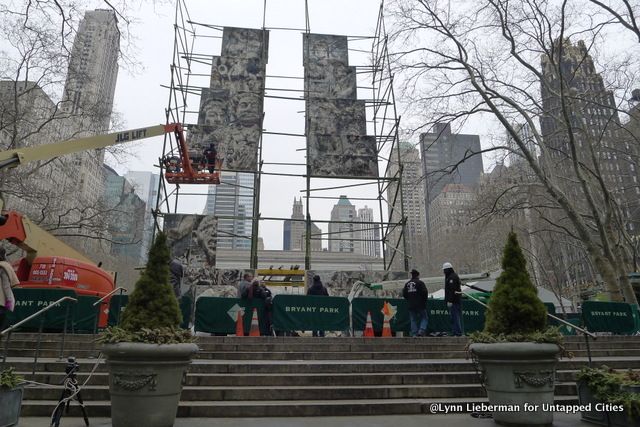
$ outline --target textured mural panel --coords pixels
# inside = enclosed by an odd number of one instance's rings
[[[311,168],[311,175],[316,176],[378,176],[378,168],[375,137],[371,136],[341,135],[310,135],[308,139],[309,149],[308,155]]]
[[[265,75],[265,69],[264,62],[257,58],[216,57],[214,56],[212,66],[210,84],[210,89],[217,89],[232,90],[236,93],[241,92],[251,92],[255,94],[261,95],[264,89]]]
[[[261,29],[254,29],[231,27],[225,27],[223,30],[223,37],[221,53],[223,57],[252,58],[264,58],[265,63],[268,56],[268,52],[269,32]]]
[[[215,269],[211,276],[212,280],[211,283],[198,285],[196,289],[196,296],[230,297],[235,298],[237,297],[237,292],[238,284],[246,271],[254,274],[254,270],[222,269]]]
[[[260,125],[262,117],[263,101],[261,95],[255,93],[220,89],[202,89],[200,104],[200,110],[198,124],[217,126],[236,126],[249,127]]]
[[[225,169],[239,170],[244,170],[248,171],[255,170],[257,161],[257,145],[260,135],[260,125],[249,126],[251,127],[237,125],[220,127],[210,126],[193,126],[189,126],[190,144],[191,149],[201,151],[211,143],[215,144],[218,148],[218,157],[223,159],[223,163]]]
[[[343,271],[309,270],[306,274],[306,278],[307,288],[312,283],[312,279],[314,275],[320,276],[322,283],[328,288],[330,296],[348,296],[354,283],[359,280],[368,283],[378,283],[384,281],[401,280],[408,279],[408,273],[403,271]],[[403,298],[400,291],[378,291],[376,294],[365,288],[360,296],[397,297]]]
[[[303,53],[305,69],[306,108],[307,158],[313,176],[342,177],[378,177],[377,147],[375,137],[367,135],[365,101],[357,100],[357,84],[355,67],[348,67],[348,42],[345,36],[309,34],[303,36]]]
[[[263,113],[263,100],[267,53],[265,48],[268,43],[268,33],[262,30],[238,28],[225,28],[223,32],[222,56],[213,58],[211,72],[210,87],[202,89],[197,126],[189,126],[189,145],[194,154],[202,153],[210,144],[214,144],[223,169],[241,171],[255,171],[257,167],[258,144],[260,139]]]
[[[315,119],[310,121],[309,128],[309,133],[314,134],[339,136],[340,135],[366,135],[366,118],[365,105],[364,101],[345,99],[336,99],[320,102],[308,102],[308,114]]]
[[[308,62],[305,67],[305,88],[310,98],[318,97],[328,99],[356,99],[357,95],[357,79],[356,68],[347,66],[339,61],[330,60],[323,62]]]
[[[217,226],[217,217],[208,215],[174,214],[167,214],[164,218],[164,231],[167,235],[171,256],[180,260],[185,270],[185,274],[182,287],[201,284],[212,283],[216,256]]]
[[[346,36],[319,34],[303,34],[303,56],[305,59],[305,64],[308,62],[325,62],[331,60],[340,62],[345,65],[348,65],[348,41]]]

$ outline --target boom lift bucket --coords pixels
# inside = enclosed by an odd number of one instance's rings
[[[171,126],[177,142],[179,156],[171,155],[166,156],[163,160],[165,171],[165,179],[172,184],[220,184],[220,178],[219,171],[223,163],[223,159],[219,158],[214,148],[207,153],[207,149],[201,153],[194,151],[190,151],[185,139],[182,125],[178,124],[172,124]]]

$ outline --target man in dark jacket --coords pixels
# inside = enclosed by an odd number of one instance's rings
[[[425,336],[427,328],[428,320],[426,305],[426,301],[428,296],[428,292],[425,284],[419,278],[419,272],[414,269],[410,271],[412,278],[405,285],[403,291],[403,297],[407,300],[411,325],[411,335],[415,337]]]
[[[320,278],[318,275],[314,275],[313,280],[313,284],[308,288],[307,295],[322,296],[329,296],[328,292],[326,288],[322,283]],[[325,331],[315,331],[315,329],[312,333],[313,337],[325,337]]]
[[[170,261],[169,269],[170,271],[170,282],[174,290],[176,298],[180,298],[181,294],[181,287],[182,279],[184,276],[184,269],[182,264],[179,259],[175,258]]]
[[[272,335],[272,292],[262,283],[259,280],[255,279],[250,285],[248,289],[246,298],[250,300],[255,299],[262,299],[264,302],[265,312],[265,316],[264,320],[265,324],[263,333],[268,336]]]
[[[461,283],[459,278],[453,269],[452,264],[446,261],[443,265],[443,269],[445,277],[445,300],[447,304],[451,318],[452,326],[452,334],[455,336],[462,336],[462,331],[461,321],[462,319],[462,301],[460,291],[461,293]]]
[[[205,149],[203,153],[203,159],[205,160],[207,169],[210,174],[214,173],[216,160],[217,156],[217,151],[214,144],[210,143],[208,148]]]
[[[327,290],[325,286],[323,285],[319,276],[318,275],[314,275],[313,280],[313,284],[309,288],[307,292],[307,295],[325,296],[329,295]]]

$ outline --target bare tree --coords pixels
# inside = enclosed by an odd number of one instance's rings
[[[606,38],[622,25],[617,18],[602,13],[602,6],[592,2],[566,1],[500,0],[464,1],[395,0],[391,7],[395,27],[393,42],[396,48],[395,61],[403,79],[403,93],[408,104],[419,107],[418,113],[428,120],[422,124],[428,128],[436,123],[483,120],[505,130],[514,146],[505,148],[523,159],[539,187],[544,190],[549,228],[575,238],[588,255],[596,272],[601,275],[613,300],[638,303],[625,273],[629,270],[630,213],[637,184],[631,181],[632,169],[622,172],[610,169],[624,159],[630,166],[635,165],[638,157],[631,147],[623,144],[624,132],[619,116],[625,110],[613,95],[614,90],[624,98],[635,80],[637,64],[630,52],[619,54],[617,61],[607,57],[608,64],[598,64],[599,71],[608,78],[605,86],[593,61],[610,41]],[[524,138],[517,128],[517,123],[526,124],[531,131],[530,139]]]
[[[81,109],[72,109],[64,91],[68,74],[72,71],[76,80],[89,79],[80,67],[71,70],[73,46],[80,20],[84,15],[88,2],[76,0],[53,0],[23,1],[11,0],[0,5],[0,32],[3,41],[0,45],[0,147],[6,149],[40,145],[105,132],[118,125],[117,120],[109,119],[111,105],[100,100],[84,104]],[[7,207],[24,213],[32,220],[95,259],[104,260],[110,257],[111,235],[107,226],[110,217],[120,214],[117,207],[107,205],[100,194],[93,194],[78,174],[78,164],[90,164],[89,175],[101,176],[104,151],[97,150],[27,165],[0,173],[0,192],[6,196]],[[130,52],[134,49],[129,30],[131,20],[129,11],[144,1],[103,1],[103,7],[112,10],[117,17],[120,40],[119,62],[131,70],[137,65]],[[109,151],[117,156],[128,155],[127,149],[117,148]]]

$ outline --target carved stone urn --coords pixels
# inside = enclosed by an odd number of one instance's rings
[[[480,370],[489,401],[489,405],[495,422],[502,425],[521,426],[551,426],[553,422],[553,413],[555,377],[555,370],[560,351],[559,345],[554,344],[526,342],[511,342],[507,343],[474,343],[470,345],[470,350],[480,364]]]
[[[111,415],[113,427],[169,427],[174,425],[182,388],[182,380],[194,354],[198,351],[197,345],[192,343],[174,344],[154,344],[122,342],[114,344],[105,344],[102,350],[106,357],[109,374],[109,388],[111,399]]]

